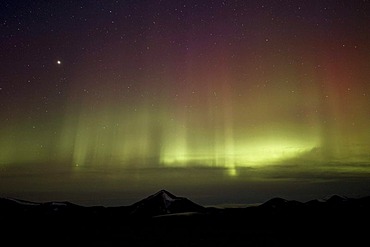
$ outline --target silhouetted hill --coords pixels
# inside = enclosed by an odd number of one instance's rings
[[[194,212],[204,212],[205,208],[199,205],[194,203],[188,199],[183,197],[178,197],[165,190],[162,190],[132,205],[132,210],[131,214],[141,216],[153,216],[169,214],[177,213]]]
[[[335,195],[324,199],[310,201],[305,203],[281,198],[273,198],[258,206],[242,208],[227,208],[223,209],[203,207],[183,197],[177,197],[164,189],[136,203],[128,206],[112,207],[97,206],[93,207],[86,207],[67,202],[54,202],[38,203],[9,198],[0,198],[0,228],[1,236],[0,243],[5,246],[13,245],[66,246],[217,246],[356,246],[367,240],[368,230],[367,225],[370,219],[370,197],[358,198],[348,198]]]
[[[282,198],[274,198],[260,205],[259,207],[264,208],[276,209],[283,208],[297,208],[303,206],[303,203],[293,200],[290,201]]]

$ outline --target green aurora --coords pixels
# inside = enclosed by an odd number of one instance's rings
[[[2,60],[10,62],[1,69],[2,84],[0,90],[0,191],[6,195],[35,197],[42,200],[50,197],[37,193],[51,188],[56,191],[56,198],[67,198],[73,186],[85,188],[82,193],[95,190],[86,185],[90,183],[100,184],[99,195],[103,198],[104,191],[152,191],[154,187],[172,187],[187,193],[186,184],[193,183],[194,187],[211,187],[221,181],[237,181],[239,187],[254,181],[268,184],[272,181],[324,181],[370,178],[370,57],[369,18],[358,10],[369,4],[355,1],[353,5],[332,7],[339,10],[328,15],[318,11],[320,4],[303,13],[301,19],[292,13],[285,16],[279,14],[277,4],[270,3],[271,14],[263,11],[248,15],[240,15],[245,11],[252,13],[260,4],[253,4],[240,8],[239,14],[230,19],[223,15],[233,9],[232,5],[208,12],[196,10],[181,17],[188,21],[177,23],[182,29],[173,24],[172,17],[153,0],[154,18],[150,8],[141,4],[134,8],[117,9],[120,14],[115,17],[114,27],[109,34],[101,32],[107,24],[104,12],[96,17],[102,24],[90,18],[87,24],[79,22],[68,32],[70,25],[54,20],[57,27],[55,33],[42,33],[37,25],[29,27],[37,34],[9,35],[13,29],[3,32],[7,39],[1,43]],[[369,187],[361,186],[348,193],[360,194],[368,192]],[[129,15],[133,18],[133,22],[120,22],[120,17]],[[86,7],[91,11],[97,11],[92,3]],[[329,191],[341,193],[340,186]],[[196,25],[198,19],[209,20]],[[143,13],[139,19],[138,8]]]

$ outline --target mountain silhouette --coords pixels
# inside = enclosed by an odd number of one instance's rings
[[[156,193],[132,205],[132,210],[131,214],[135,215],[146,216],[152,216],[169,214],[191,212],[202,212],[206,209],[204,207],[197,204],[184,197],[178,197],[169,192],[165,190],[161,190]]]
[[[293,200],[288,200],[281,198],[277,197],[269,200],[266,202],[260,205],[259,207],[264,208],[276,209],[283,208],[297,208],[302,206],[303,204],[303,203]]]
[[[356,199],[337,196],[326,197],[328,199],[313,200],[305,203],[281,198],[273,198],[258,206],[251,206],[243,208],[222,208],[218,209],[199,205],[186,198],[176,196],[166,190],[162,190],[129,206],[108,207],[100,206],[86,207],[67,202],[47,202],[41,203],[9,198],[0,198],[0,231],[2,235],[0,243],[6,246],[28,245],[47,246],[67,246],[71,243],[77,246],[175,246],[178,242],[183,246],[313,246],[358,246],[367,240],[368,232],[366,225],[370,220],[370,196]]]

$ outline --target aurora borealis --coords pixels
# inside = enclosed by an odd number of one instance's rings
[[[163,188],[184,194],[194,194],[200,202],[232,202],[260,200],[279,193],[292,197],[299,195],[306,198],[333,193],[364,196],[370,191],[370,1],[256,1],[159,1],[5,1],[0,2],[0,59],[0,193],[7,196],[44,200],[54,199],[73,200],[84,203],[120,203]],[[233,191],[235,197],[223,198],[221,191]]]

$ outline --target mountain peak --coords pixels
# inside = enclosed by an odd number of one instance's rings
[[[326,202],[335,204],[338,203],[342,203],[349,200],[348,199],[347,197],[346,197],[335,194],[334,195],[326,196],[328,197],[324,198],[324,202],[325,200]]]
[[[148,197],[148,198],[151,197],[162,197],[164,199],[169,200],[173,200],[178,199],[178,197],[167,191],[163,189],[154,194]]]
[[[140,213],[146,215],[158,215],[175,213],[190,212],[195,212],[199,211],[203,209],[203,207],[192,202],[186,198],[182,197],[178,197],[169,192],[165,190],[161,190],[156,193],[132,205],[134,208],[133,213],[136,214]]]
[[[302,206],[302,203],[294,200],[287,200],[283,198],[277,197],[275,198],[273,198],[262,204],[261,207],[266,208],[273,208],[271,209],[280,208],[293,208]]]

